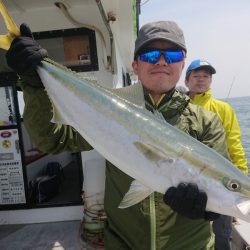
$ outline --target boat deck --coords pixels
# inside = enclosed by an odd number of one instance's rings
[[[80,221],[65,221],[63,222],[43,223],[20,225],[0,225],[0,249],[9,250],[86,250],[85,245],[82,241],[79,233],[80,231]]]
[[[81,223],[78,219],[73,221],[56,222],[15,225],[0,225],[0,249],[9,250],[86,250],[92,248],[86,248],[85,244],[82,240],[80,236],[80,231]],[[239,220],[237,224],[233,228],[233,233],[232,250],[241,250],[250,249],[250,224],[243,221]]]
[[[236,220],[238,221],[234,224],[233,228],[232,237],[232,250],[249,250],[250,248],[250,223],[244,221],[239,219]]]

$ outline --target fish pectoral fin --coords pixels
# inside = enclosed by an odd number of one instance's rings
[[[144,154],[144,155],[148,160],[156,162],[161,161],[165,161],[173,157],[170,157],[165,153],[158,148],[152,145],[143,143],[138,141],[137,141],[133,143],[139,151]]]
[[[152,189],[147,187],[139,182],[139,181],[136,180],[132,182],[129,190],[125,195],[119,206],[119,208],[123,209],[129,207],[138,203],[143,200],[147,197],[152,193],[154,192]]]

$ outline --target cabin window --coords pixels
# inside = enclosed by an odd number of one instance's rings
[[[42,47],[46,48],[49,54],[49,57],[59,63],[64,65],[73,70],[78,72],[97,71],[98,69],[97,51],[96,46],[95,31],[85,28],[77,28],[75,29],[70,29],[58,30],[50,31],[38,32],[33,33],[34,37]]]
[[[128,86],[131,85],[131,79],[129,73],[126,73],[126,82]]]
[[[14,125],[17,125],[17,108],[15,104],[15,97],[13,92],[13,88],[12,86],[16,83],[17,79],[17,78],[16,74],[10,72],[6,73],[0,73],[0,131],[2,127]]]
[[[124,87],[131,85],[131,79],[129,74],[124,72],[123,68],[122,70],[122,74],[123,86]]]

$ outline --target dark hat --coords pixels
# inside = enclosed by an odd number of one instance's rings
[[[190,65],[188,67],[186,71],[186,76],[188,76],[191,72],[192,70],[201,69],[203,68],[208,70],[212,73],[210,74],[215,74],[216,72],[215,68],[211,65],[212,64],[208,62],[208,61],[200,59],[199,59],[192,61]]]
[[[186,48],[184,36],[182,31],[176,23],[171,21],[159,21],[157,22],[153,22],[146,24],[140,28],[137,39],[136,38],[135,45],[135,49],[134,54],[136,55],[139,50],[143,47],[150,42],[157,40],[165,40],[171,42],[176,45],[182,49],[186,52],[187,50]]]

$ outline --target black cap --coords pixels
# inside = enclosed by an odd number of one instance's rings
[[[153,22],[146,24],[140,28],[137,39],[136,38],[135,45],[135,49],[134,54],[136,55],[139,50],[147,44],[153,41],[158,40],[163,40],[171,42],[187,52],[184,36],[182,31],[176,23],[171,21],[159,21],[157,22]]]

